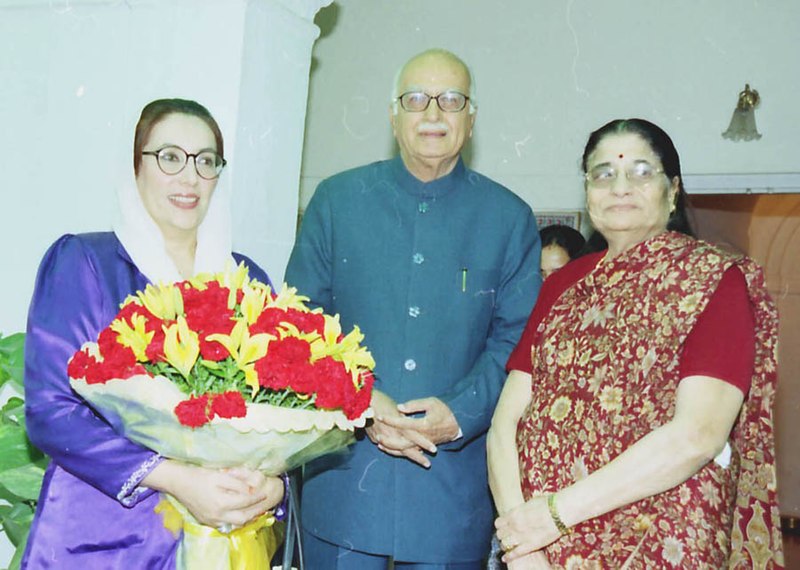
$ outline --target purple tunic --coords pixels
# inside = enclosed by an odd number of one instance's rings
[[[62,236],[49,248],[40,266],[29,312],[25,352],[26,419],[29,436],[33,443],[52,458],[46,474],[21,568],[78,568],[82,570],[127,568],[146,569],[174,568],[177,540],[163,525],[161,516],[153,512],[160,496],[138,484],[163,458],[119,435],[70,388],[66,370],[67,361],[83,343],[95,341],[100,331],[111,323],[125,297],[149,284],[112,232]],[[267,275],[248,258],[234,253],[237,262],[246,261],[252,278],[269,283]]]

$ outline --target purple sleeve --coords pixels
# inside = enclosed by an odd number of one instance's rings
[[[161,459],[157,454],[119,435],[86,404],[70,387],[66,372],[67,362],[83,343],[96,340],[98,334],[116,314],[118,300],[109,283],[98,272],[99,262],[76,236],[63,236],[48,250],[40,266],[29,311],[25,351],[26,422],[31,441],[65,470],[125,505],[132,505],[153,492],[137,485]]]
[[[233,258],[238,263],[244,262],[248,269],[250,278],[255,279],[271,287],[273,291],[275,291],[275,287],[265,271],[251,259],[247,256],[237,252],[233,252]],[[279,286],[277,290],[281,290]]]
[[[288,510],[290,507],[290,494],[291,492],[290,477],[287,472],[279,475],[283,482],[284,488],[284,497],[280,504],[277,505],[274,510],[274,516],[277,521],[284,521],[288,515]],[[292,532],[290,530],[286,532]]]

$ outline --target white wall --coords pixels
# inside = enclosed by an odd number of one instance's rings
[[[482,0],[369,0],[338,0],[317,16],[324,33],[315,48],[300,199],[305,205],[319,180],[337,171],[390,156],[392,149],[387,107],[394,72],[409,56],[435,45],[453,50],[470,64],[478,81],[479,110],[471,152],[471,166],[510,187],[538,210],[582,208],[583,198],[578,162],[588,133],[613,118],[639,116],[655,121],[673,136],[687,174],[800,171],[800,73],[800,3],[795,0],[642,0],[490,1]],[[732,142],[721,138],[745,81],[760,92],[763,101],[755,116],[763,138],[756,142]]]
[[[0,193],[0,334],[22,331],[37,266],[48,245],[62,233],[109,230],[116,211],[115,186],[132,175],[132,134],[141,107],[152,99],[164,97],[193,98],[206,105],[218,121],[226,139],[228,165],[219,184],[233,185],[234,246],[255,259],[279,283],[294,239],[302,146],[312,46],[320,30],[312,23],[317,10],[331,0],[35,0],[0,0],[0,162],[4,169]],[[10,557],[10,547],[0,534],[0,568]]]

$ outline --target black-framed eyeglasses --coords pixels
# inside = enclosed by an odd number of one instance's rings
[[[422,91],[411,91],[404,93],[395,99],[395,102],[399,102],[402,108],[408,112],[424,112],[428,107],[431,100],[436,100],[439,109],[445,112],[453,113],[462,111],[471,97],[454,90],[449,90],[434,96],[430,95]]]
[[[142,155],[155,156],[160,170],[167,175],[175,175],[181,172],[185,168],[189,158],[193,158],[196,172],[202,179],[211,180],[218,178],[227,161],[214,151],[208,150],[193,154],[188,153],[180,147],[175,145],[169,145],[154,151],[142,151]]]
[[[659,175],[664,173],[663,168],[658,168],[646,161],[638,161],[624,170],[625,176],[632,186],[641,187],[647,186],[650,183]],[[587,182],[591,187],[600,188],[606,188],[611,187],[618,177],[618,170],[612,166],[607,164],[601,164],[592,168],[584,175]]]

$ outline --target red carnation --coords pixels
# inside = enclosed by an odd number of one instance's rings
[[[313,365],[309,363],[303,363],[302,365],[294,366],[287,375],[288,387],[297,394],[310,395],[314,394],[315,390],[316,382],[313,371]]]
[[[356,390],[354,386],[352,393],[351,391],[346,394],[346,400],[343,406],[343,411],[348,419],[352,420],[358,417],[370,406],[372,387],[374,383],[374,376],[371,371],[365,370],[360,373],[362,387]]]
[[[68,364],[67,371],[69,377],[77,379],[80,378],[84,378],[87,374],[87,370],[97,365],[97,361],[94,356],[90,355],[85,350],[79,350],[74,355]]]
[[[145,351],[145,354],[148,360],[153,363],[166,361],[166,358],[164,354],[164,348],[165,334],[163,328],[160,328],[154,331],[154,335],[147,347]]]
[[[325,321],[324,316],[320,313],[305,312],[294,309],[288,309],[288,319],[285,319],[294,324],[302,333],[316,332],[322,336],[324,333]]]
[[[343,363],[337,361],[330,357],[326,357],[315,362],[314,371],[316,398],[316,405],[321,408],[332,409],[341,408],[345,401],[345,393],[348,389],[352,389],[352,380]]]
[[[222,287],[216,282],[210,282],[204,290],[195,289],[187,285],[182,290],[186,320],[189,328],[197,333],[200,339],[200,351],[203,359],[218,362],[230,356],[229,352],[219,342],[206,340],[209,335],[216,334],[229,335],[235,326],[234,311],[227,306],[229,289]]]
[[[303,388],[303,383],[309,375],[311,350],[308,342],[295,337],[288,337],[281,340],[272,341],[269,345],[268,353],[265,357],[256,362],[255,367],[261,385],[269,389],[280,390],[291,387],[300,393],[312,393]]]
[[[161,328],[163,321],[154,315],[144,306],[134,302],[129,302],[122,306],[115,319],[125,321],[128,325],[133,326],[133,318],[136,314],[145,318],[145,330],[149,332]]]
[[[129,377],[129,371],[138,364],[136,358],[131,349],[117,343],[116,347],[102,353],[103,359],[102,366],[107,372],[109,378],[125,378]]]
[[[246,405],[241,393],[234,391],[229,391],[224,393],[215,395],[212,401],[212,416],[216,415],[222,418],[245,417],[247,412]]]
[[[297,364],[309,361],[311,354],[310,344],[306,341],[295,337],[288,337],[281,340],[274,341],[269,344],[268,358],[270,356],[274,358],[290,364],[296,363]]]
[[[210,421],[214,417],[208,412],[211,412],[209,405],[209,395],[203,395],[198,397],[192,397],[187,400],[180,402],[175,409],[175,413],[181,424],[193,428],[199,427]]]
[[[203,337],[199,340],[200,348],[200,354],[201,358],[208,361],[219,362],[231,356],[229,351],[220,343],[216,341],[210,341]]]
[[[263,333],[276,335],[278,325],[286,319],[286,313],[284,310],[276,308],[265,308],[254,324],[250,328],[251,334]]]
[[[324,316],[320,313],[314,313],[306,312],[291,308],[283,309],[270,307],[263,310],[256,322],[251,326],[251,333],[261,332],[275,335],[279,326],[284,322],[293,324],[301,333],[316,332],[322,336],[324,333]]]
[[[121,346],[117,340],[119,335],[109,327],[107,327],[100,332],[97,342],[99,350],[103,357],[104,358],[115,350],[117,346]]]
[[[181,288],[185,315],[190,328],[197,330],[193,323],[200,324],[204,322],[229,320],[234,315],[234,311],[228,308],[229,289],[221,286],[215,280],[208,283],[206,288],[202,290],[187,286]]]
[[[96,365],[88,368],[87,367],[85,379],[88,384],[92,384],[105,383],[113,377],[108,374],[107,370],[101,362]]]

